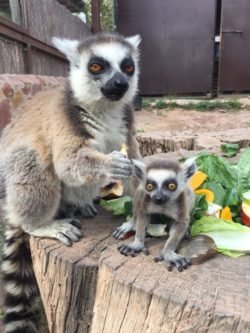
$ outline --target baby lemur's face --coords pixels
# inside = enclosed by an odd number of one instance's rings
[[[156,159],[146,165],[140,161],[133,160],[135,176],[139,179],[140,183],[139,185],[148,196],[154,204],[159,205],[163,205],[168,202],[175,201],[188,185],[188,181],[195,171],[195,162],[191,159],[182,164],[177,161],[173,160],[160,159]]]
[[[70,72],[70,81],[73,93],[78,100],[85,103],[90,104],[94,101],[113,102],[121,101],[128,102],[132,101],[137,91],[138,79],[138,48],[140,41],[140,37],[136,36],[128,38],[124,38],[119,35],[111,34],[103,34],[101,35],[95,35],[88,38],[82,42],[54,39],[54,43],[60,51],[64,52],[70,61],[71,65]]]
[[[166,169],[150,169],[146,177],[145,190],[150,197],[153,202],[157,205],[163,205],[167,203],[171,198],[175,198],[179,194],[179,190],[180,184],[179,186],[180,179],[179,175],[172,170]]]

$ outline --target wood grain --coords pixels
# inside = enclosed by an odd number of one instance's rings
[[[246,333],[250,332],[250,257],[230,258],[219,255],[200,265],[193,265],[187,270],[181,273],[176,270],[168,273],[165,262],[155,263],[152,259],[161,251],[166,239],[147,238],[147,244],[150,251],[149,257],[141,254],[134,258],[122,256],[117,250],[118,241],[112,240],[111,233],[123,220],[112,217],[107,213],[102,213],[96,219],[83,221],[84,238],[79,242],[68,248],[52,240],[30,239],[34,266],[51,333]],[[126,243],[132,240],[128,239]]]

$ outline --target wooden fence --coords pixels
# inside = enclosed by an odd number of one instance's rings
[[[73,39],[83,39],[86,35],[90,33],[90,28],[76,16],[72,15],[70,11],[60,4],[55,0],[34,0],[30,1],[24,0],[20,0],[23,26],[18,25],[5,18],[0,18],[0,73],[21,74],[35,74],[42,75],[65,76],[67,72],[68,66],[67,62],[64,56],[60,53],[52,46],[51,39],[54,36]]]

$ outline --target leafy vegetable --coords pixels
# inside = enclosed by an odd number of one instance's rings
[[[191,223],[193,223],[195,221],[200,219],[204,214],[207,210],[208,206],[208,204],[205,198],[205,195],[195,195],[195,204],[191,214]]]
[[[131,210],[130,210],[132,203],[132,198],[129,196],[124,196],[119,198],[110,200],[103,200],[103,198],[100,202],[100,206],[106,210],[109,211],[113,212],[114,215],[124,215],[131,214]]]
[[[224,152],[224,155],[222,155],[229,158],[232,157],[236,155],[240,149],[240,148],[239,144],[231,144],[225,143],[227,144],[222,144],[221,147],[222,152]]]
[[[224,188],[223,188],[221,184],[209,181],[205,183],[203,188],[208,189],[214,193],[214,203],[219,204],[217,205],[223,206],[223,201],[224,203],[226,192]]]
[[[219,219],[213,216],[205,216],[198,220],[194,222],[191,228],[191,235],[194,236],[201,234],[205,234],[212,238],[215,242],[218,251],[227,255],[233,256],[237,256],[245,254],[250,253],[250,228],[241,225],[237,223],[233,223]]]
[[[197,157],[196,162],[198,169],[208,175],[208,177],[209,181],[221,184],[225,189],[229,189],[235,186],[236,180],[235,176],[231,172],[231,167],[229,163],[223,159],[219,157],[214,154],[204,153],[202,153]]]

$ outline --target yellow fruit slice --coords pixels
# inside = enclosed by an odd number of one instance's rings
[[[198,189],[200,190],[195,190],[195,193],[198,194],[203,195],[201,194],[205,195],[206,201],[208,202],[212,202],[213,204],[214,198],[214,194],[211,190],[205,189]]]
[[[126,155],[127,158],[127,154],[128,148],[127,146],[124,142],[121,147],[121,148],[120,152]]]
[[[233,222],[231,211],[229,207],[227,206],[223,208],[220,215],[220,218],[227,221],[231,221]]]
[[[190,187],[194,190],[195,190],[200,187],[202,183],[206,180],[207,176],[206,174],[200,171],[196,171],[194,175],[191,178],[189,182]]]

